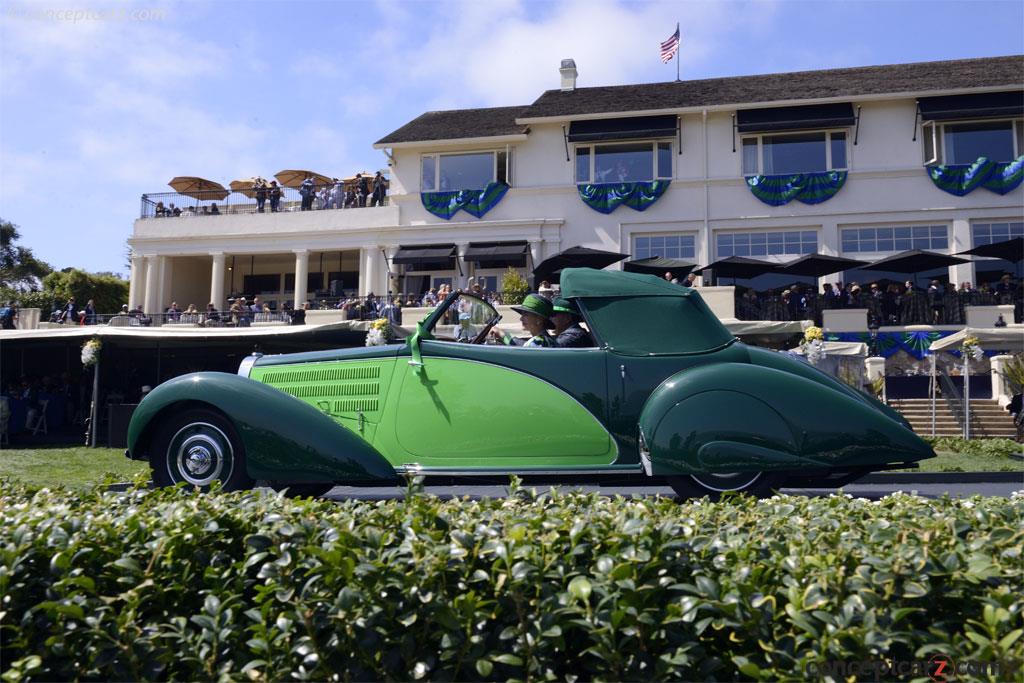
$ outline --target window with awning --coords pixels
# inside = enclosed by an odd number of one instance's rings
[[[526,256],[528,245],[524,240],[520,242],[485,243],[471,243],[465,251],[464,258],[467,262],[471,261],[483,268],[492,268],[512,266],[517,267],[526,267]]]
[[[438,270],[453,269],[456,247],[453,243],[444,245],[427,245],[401,246],[396,253],[392,260],[392,264],[410,266],[412,270]]]
[[[677,130],[677,117],[673,115],[658,116],[629,117],[571,122],[568,134],[568,142],[573,143],[607,141],[644,140],[675,137]]]
[[[1010,119],[1024,117],[1024,92],[1015,92],[983,93],[922,98],[918,102],[921,118],[925,121],[941,121],[1002,118]]]
[[[744,110],[737,111],[737,129],[739,133],[757,133],[775,131],[810,130],[850,127],[856,122],[852,103],[831,103],[829,104],[797,106]]]

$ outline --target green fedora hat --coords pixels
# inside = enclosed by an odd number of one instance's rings
[[[575,303],[567,299],[558,297],[554,299],[552,309],[553,313],[559,313],[557,312],[567,313],[578,318],[583,318]]]
[[[521,314],[530,313],[538,316],[544,319],[547,327],[553,327],[550,318],[553,309],[551,301],[537,294],[528,294],[520,305],[510,306],[513,310]]]

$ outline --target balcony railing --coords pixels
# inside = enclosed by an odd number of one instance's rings
[[[357,192],[349,190],[341,183],[314,186],[315,194],[307,209],[303,209],[303,199],[298,190],[282,187],[280,201],[272,202],[269,189],[263,201],[239,192],[231,192],[225,198],[222,191],[196,192],[187,195],[171,192],[143,194],[141,198],[140,218],[178,218],[205,217],[229,214],[247,214],[315,210],[365,208],[375,205],[372,194],[364,196]],[[379,205],[387,205],[388,199],[386,195]]]
[[[793,295],[786,297],[776,293],[737,292],[735,300],[736,317],[741,320],[759,320],[778,321],[811,320],[821,325],[821,311],[827,309],[867,309],[869,322],[880,326],[931,325],[961,325],[967,322],[965,308],[971,306],[1015,305],[1015,322],[1021,322],[1021,300],[1010,295],[998,295],[992,292],[975,290],[970,292],[945,293],[940,296],[931,296],[925,291],[916,291],[890,297],[873,297],[863,292],[845,297],[845,301],[834,298],[824,299],[818,292]]]

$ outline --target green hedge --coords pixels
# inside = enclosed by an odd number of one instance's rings
[[[662,497],[635,500],[579,494],[539,494],[516,488],[508,499],[447,502],[423,495],[387,502],[294,501],[261,492],[199,495],[183,490],[78,493],[8,487],[0,496],[0,574],[2,657],[5,679],[217,679],[469,680],[478,679],[654,680],[803,679],[810,665],[876,659],[914,660],[941,653],[960,661],[1008,661],[1022,656],[1022,497],[931,500],[898,494],[877,502],[843,496],[812,498],[779,496],[760,502],[747,498],[680,504]]]
[[[957,437],[931,437],[923,436],[922,438],[932,445],[936,451],[948,451],[970,455],[989,455],[1007,457],[1024,455],[1024,445],[1011,439],[1003,438],[965,439]]]

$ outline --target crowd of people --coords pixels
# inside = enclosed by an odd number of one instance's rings
[[[994,285],[983,284],[976,288],[968,281],[958,285],[932,280],[926,289],[919,287],[909,280],[901,284],[890,282],[872,282],[865,289],[855,282],[844,284],[840,282],[823,284],[820,292],[810,285],[795,284],[782,291],[757,292],[751,289],[736,290],[736,314],[738,319],[779,321],[794,320],[812,320],[821,325],[821,311],[835,309],[867,309],[870,323],[878,326],[923,324],[936,325],[958,325],[967,323],[965,308],[971,306],[1014,305],[1014,320],[1021,323],[1024,289],[1007,274]]]
[[[300,199],[298,209],[302,211],[383,206],[386,202],[388,182],[379,170],[373,177],[359,173],[349,182],[336,178],[326,183],[318,183],[313,176],[306,177],[297,189]],[[257,176],[245,193],[255,200],[255,212],[262,213],[268,212],[275,213],[284,210],[282,205],[285,189],[277,180],[267,180]],[[165,205],[163,201],[158,201],[153,205],[152,214],[156,218],[219,215],[223,212],[215,201],[208,205],[180,207],[171,202]]]

